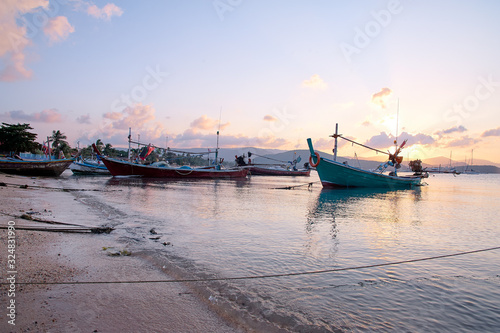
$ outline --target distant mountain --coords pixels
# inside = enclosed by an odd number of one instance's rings
[[[450,159],[446,157],[440,156],[441,157],[436,157],[423,160],[423,165],[430,167],[437,167],[440,165],[444,167],[450,165],[450,160]],[[495,163],[487,160],[479,159],[474,159],[474,162],[473,160],[474,165],[489,165],[493,166],[500,167],[500,164]],[[457,161],[453,160],[452,159],[451,164],[454,167],[462,167],[466,166],[466,165],[465,161]]]

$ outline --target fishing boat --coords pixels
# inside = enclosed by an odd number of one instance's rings
[[[248,175],[248,170],[243,168],[227,169],[222,169],[219,164],[213,168],[193,168],[188,166],[176,167],[169,166],[168,164],[154,165],[153,164],[149,165],[137,163],[129,161],[120,160],[103,156],[94,143],[92,147],[109,171],[114,176],[129,176],[149,178],[169,178],[173,179],[186,178],[206,179],[219,178],[244,178]]]
[[[105,165],[99,161],[90,160],[86,160],[82,159],[83,160],[78,160],[73,162],[69,167],[73,174],[78,175],[111,175],[109,171]]]
[[[409,188],[420,185],[422,177],[418,175],[400,176],[397,173],[403,158],[398,155],[406,143],[406,140],[397,148],[394,154],[382,151],[357,143],[338,134],[338,123],[335,134],[331,136],[335,138],[334,158],[333,160],[320,156],[320,154],[314,150],[312,142],[310,138],[307,139],[308,146],[310,151],[310,165],[316,168],[323,187],[344,188],[357,187],[380,188]],[[338,137],[358,145],[389,155],[389,160],[381,165],[375,170],[366,170],[341,163],[336,161],[337,151],[337,141]],[[383,173],[388,166],[393,166],[395,170],[387,174]]]
[[[245,167],[249,170],[251,175],[257,175],[280,176],[310,176],[311,169],[299,169],[295,170],[291,169],[287,169],[279,166],[274,166],[269,167],[256,165],[249,165]]]
[[[18,158],[5,157],[0,159],[0,172],[28,176],[44,176],[59,177],[75,160],[75,158],[66,159],[44,160],[30,160]]]
[[[251,175],[283,176],[310,176],[311,170],[308,163],[306,163],[304,169],[298,169],[297,164],[301,161],[301,157],[299,156],[292,161],[288,161],[288,163],[267,157],[258,155],[254,153],[248,152],[248,164],[245,160],[245,155],[235,156],[235,161],[238,166],[248,169]],[[258,156],[276,161],[281,162],[281,164],[252,164],[250,157],[253,155]]]

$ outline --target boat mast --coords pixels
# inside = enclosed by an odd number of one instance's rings
[[[219,137],[220,127],[221,119],[222,105],[221,107],[219,117],[219,121],[217,133],[217,141],[215,155],[215,165],[218,166],[219,166],[218,154],[219,146]]]
[[[130,163],[131,159],[131,128],[129,127],[128,144],[128,160]]]
[[[334,161],[338,160],[337,159],[337,149],[338,139],[337,141],[338,135],[338,123],[336,123],[335,133],[334,138],[335,138],[334,151]]]

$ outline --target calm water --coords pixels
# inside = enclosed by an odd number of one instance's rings
[[[436,256],[500,246],[499,202],[500,175],[434,175],[425,181],[430,185],[411,190],[388,191],[382,190],[323,190],[319,183],[288,190],[276,188],[318,181],[314,172],[311,177],[283,178],[256,176],[244,181],[186,181],[182,182],[69,176],[59,181],[67,187],[120,190],[111,192],[75,192],[83,201],[102,210],[106,223],[118,229],[110,235],[160,266],[166,262],[178,266],[177,277],[190,278],[217,277],[238,277],[307,272],[354,267]],[[200,283],[214,305],[253,315],[261,320],[276,323],[293,331],[448,332],[498,332],[500,325],[500,250],[396,265],[303,275]],[[161,238],[158,242],[150,239],[150,228],[155,228]]]

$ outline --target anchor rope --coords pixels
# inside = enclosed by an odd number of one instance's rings
[[[496,250],[500,249],[500,245],[495,247],[461,252],[428,257],[404,260],[391,262],[367,265],[348,267],[312,271],[298,272],[283,273],[263,275],[248,276],[232,277],[210,278],[192,279],[177,279],[155,280],[135,280],[113,281],[74,281],[52,282],[15,282],[16,285],[80,285],[103,284],[133,284],[156,283],[174,283],[197,282],[229,281],[232,280],[245,280],[271,278],[276,278],[296,276],[312,275],[336,272],[344,271],[357,270],[405,264],[426,261],[472,254]],[[10,285],[11,283],[2,282],[0,285]]]

